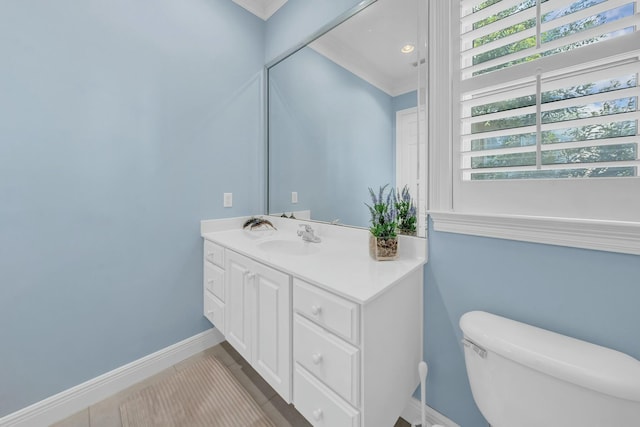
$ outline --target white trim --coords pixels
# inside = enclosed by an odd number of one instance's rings
[[[52,424],[160,372],[181,361],[206,349],[225,341],[223,336],[217,329],[213,328],[191,337],[108,372],[1,418],[0,427],[18,426],[26,427]]]
[[[434,230],[439,231],[547,244],[640,255],[640,222],[590,220],[571,218],[540,217],[513,215],[498,215],[476,214],[453,212],[433,212],[429,212],[433,222]]]
[[[411,397],[401,416],[406,421],[415,425],[419,424],[421,421],[421,402],[415,398]],[[426,420],[429,427],[435,425],[440,425],[444,427],[460,427],[460,426],[442,414],[427,405],[425,410],[426,414]]]
[[[429,28],[428,67],[427,131],[428,137],[427,142],[428,174],[427,209],[438,210],[446,210],[452,208],[452,134],[457,118],[453,116],[452,99],[459,99],[459,94],[452,78],[457,73],[457,56],[452,54],[454,44],[459,43],[458,34],[454,32],[455,37],[451,37],[452,20],[457,20],[457,8],[452,6],[450,1],[428,1],[428,8]]]
[[[637,230],[640,223],[635,214],[640,208],[640,199],[627,196],[638,192],[640,181],[637,177],[621,178],[603,178],[599,180],[563,179],[546,179],[478,181],[463,181],[463,159],[471,157],[461,153],[463,139],[460,123],[463,110],[471,107],[475,101],[460,101],[462,92],[481,87],[483,96],[493,91],[518,93],[524,87],[519,84],[536,74],[536,68],[541,68],[553,82],[551,86],[590,72],[599,79],[604,79],[604,70],[625,66],[630,55],[635,58],[638,54],[639,32],[571,51],[571,55],[564,55],[562,61],[570,59],[578,64],[560,63],[560,56],[542,58],[542,62],[530,62],[474,77],[460,83],[460,41],[459,0],[451,4],[450,19],[436,19],[431,22],[430,29],[437,35],[450,29],[451,96],[447,97],[435,90],[431,95],[431,101],[452,114],[451,128],[435,116],[437,111],[431,111],[430,119],[439,130],[432,130],[429,140],[431,180],[429,190],[429,210],[445,217],[434,215],[434,229],[438,230],[550,244],[634,254],[640,253]],[[430,37],[429,46],[431,51],[439,49],[438,38]],[[446,74],[429,85],[436,88],[448,79]],[[432,64],[436,69],[444,64]],[[430,60],[438,57],[432,52]],[[455,217],[455,212],[461,213],[462,217]]]

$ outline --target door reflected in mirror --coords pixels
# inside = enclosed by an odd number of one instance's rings
[[[424,236],[425,181],[420,177],[425,175],[425,126],[423,101],[417,106],[425,71],[422,51],[418,8],[422,0],[378,0],[289,56],[268,68],[268,213],[329,222],[361,227],[369,227],[370,213],[364,203],[369,203],[369,188],[377,189],[386,184],[399,189],[408,186],[419,213],[418,235]]]

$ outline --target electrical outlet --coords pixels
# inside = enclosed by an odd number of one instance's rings
[[[224,198],[223,207],[227,208],[232,207],[233,202],[232,201],[232,193],[224,193]]]
[[[291,203],[298,203],[298,193],[296,192],[292,192],[291,195]]]

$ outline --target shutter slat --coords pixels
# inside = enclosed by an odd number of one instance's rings
[[[465,66],[462,70],[464,75],[469,75],[495,66],[522,59],[535,54],[566,46],[571,44],[617,31],[628,27],[637,26],[640,22],[640,12],[629,16],[606,23],[544,43],[538,49],[534,46],[478,64]],[[470,62],[473,57],[487,51],[505,46],[510,43],[502,43],[500,38],[495,41],[476,48],[468,48],[461,53],[462,63]],[[596,6],[542,24],[541,33],[560,27],[567,17],[573,17],[568,22],[574,22],[576,16],[588,17],[594,14],[586,12],[597,7]],[[527,37],[517,37],[517,33],[504,39],[516,42]],[[489,32],[497,31],[500,27],[500,21],[490,24],[496,28]],[[463,45],[473,39],[467,40],[466,35],[462,35],[463,39]],[[531,30],[526,30],[522,34],[532,35]],[[612,9],[608,8],[604,11]]]
[[[461,16],[460,21],[463,26],[469,26],[476,22],[480,21],[487,18],[518,5],[524,2],[524,0],[502,0],[490,6],[478,11]],[[473,0],[469,1],[461,1],[461,11],[467,10],[471,10],[480,2]]]
[[[559,74],[561,70],[573,68],[577,70],[591,66],[600,66],[619,59],[640,56],[640,31],[576,49],[560,54],[545,57],[534,61],[522,63],[514,66],[488,73],[461,79],[460,88],[462,96],[476,92],[482,93],[514,83],[524,81],[533,77],[538,69],[542,69],[545,74],[554,73]]]
[[[640,61],[636,58],[616,64],[610,62],[594,67],[582,69],[572,73],[566,73],[559,77],[543,78],[542,83],[543,91],[549,91],[563,88],[573,86],[577,83],[595,82],[603,80],[612,79],[631,74],[637,74],[640,70]]]
[[[599,102],[610,101],[623,98],[634,97],[640,96],[640,86],[630,88],[604,92],[578,97],[545,103],[541,105],[541,111],[546,112],[578,105],[589,104]],[[533,106],[512,109],[498,112],[481,115],[465,117],[461,118],[464,125],[476,123],[485,122],[534,113],[537,111],[535,105]],[[488,103],[477,104],[479,105],[488,104]]]
[[[572,23],[576,21],[596,15],[606,11],[615,9],[626,4],[633,3],[633,1],[627,0],[608,0],[576,12],[545,22],[541,23],[541,32],[549,31],[549,29]],[[547,13],[562,8],[554,1],[549,1],[541,4],[541,13],[543,16]]]
[[[536,32],[536,28],[530,28],[513,34],[509,36],[495,40],[477,47],[473,47],[463,51],[461,54],[464,60],[471,60],[475,56],[495,49],[500,48],[525,39],[532,36],[535,36]]]
[[[462,134],[461,136],[463,142],[467,142],[476,139],[483,139],[506,136],[534,133],[536,132],[536,125],[521,127],[480,133],[470,134]]]
[[[479,173],[512,172],[517,172],[534,171],[538,170],[543,171],[565,169],[563,170],[587,169],[613,167],[635,167],[640,166],[640,160],[629,160],[625,161],[606,162],[584,163],[573,163],[551,164],[542,165],[539,169],[535,166],[494,167],[492,168],[478,168],[474,169],[468,168],[461,169],[462,172]]]
[[[531,8],[526,10],[504,18],[476,29],[471,30],[462,34],[461,35],[461,41],[465,44],[471,44],[472,41],[490,34],[513,26],[535,18],[535,8]],[[498,39],[499,41],[504,39]]]
[[[576,42],[587,40],[601,35],[605,35],[612,32],[636,25],[640,22],[640,14],[635,14],[630,16],[587,29],[543,44],[539,50],[543,52],[557,48],[566,46]]]
[[[631,88],[623,89],[612,91],[598,93],[590,95],[572,98],[545,103],[541,105],[541,111],[546,112],[569,107],[600,102],[610,101],[623,98],[636,97],[640,94],[640,87],[633,87]],[[602,117],[609,117],[607,116],[599,116]]]
[[[594,139],[551,144],[543,144],[541,148],[544,151],[552,151],[562,149],[581,148],[599,146],[615,145],[635,143],[639,142],[639,136],[625,136],[625,137]],[[536,146],[533,145],[529,146],[491,149],[474,151],[464,151],[460,153],[463,158],[484,157],[484,156],[531,152],[536,152]]]
[[[478,64],[467,67],[462,69],[463,73],[472,74],[489,68],[525,58],[535,54],[548,51],[566,46],[576,42],[582,41],[628,27],[636,25],[640,22],[640,14],[636,14],[631,16],[588,29],[544,44],[539,48],[532,47],[525,49]]]
[[[486,122],[519,116],[527,114],[535,114],[536,110],[536,106],[534,105],[532,106],[524,107],[508,110],[492,113],[470,117],[463,118],[462,121],[463,124],[472,124]]]
[[[542,124],[542,131],[556,130],[560,129],[592,125],[601,123],[618,122],[632,120],[640,120],[640,111],[635,111],[633,112],[621,113],[608,115],[562,121]],[[479,136],[483,134],[475,134]]]
[[[576,81],[585,82],[594,82],[640,72],[640,60],[631,58],[629,60],[621,61],[619,65],[614,64],[609,61],[594,67],[585,68],[584,66],[575,72],[563,74],[561,77],[542,77],[542,85],[545,91],[555,90],[573,85]],[[510,99],[531,95],[535,92],[535,81],[531,81],[515,85],[506,85],[499,89],[494,88],[483,93],[477,93],[463,100],[462,105],[463,109],[485,104],[493,103],[501,100]]]

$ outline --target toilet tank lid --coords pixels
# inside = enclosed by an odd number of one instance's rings
[[[494,352],[506,358],[551,376],[609,395],[634,401],[640,402],[640,361],[624,353],[519,322],[481,311],[464,313],[460,320],[460,326],[466,338],[490,352]]]

